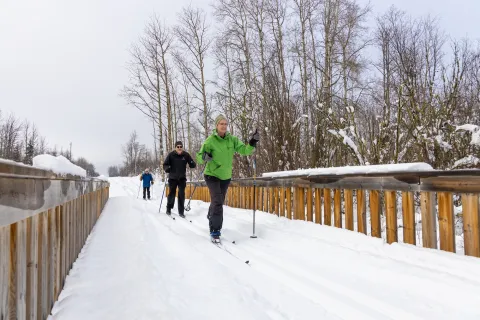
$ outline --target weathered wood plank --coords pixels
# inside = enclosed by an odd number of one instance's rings
[[[17,279],[16,286],[16,309],[17,319],[27,319],[27,302],[26,298],[27,294],[27,232],[28,234],[27,225],[27,220],[21,220],[16,223],[16,268]]]
[[[324,189],[324,219],[325,225],[329,226],[333,225],[331,223],[332,218],[331,205],[332,198],[331,200],[331,193],[330,189]]]
[[[335,189],[334,192],[334,219],[335,227],[340,228],[344,227],[343,226],[343,221],[341,213],[341,190],[339,189]]]
[[[382,237],[381,232],[381,212],[382,212],[380,200],[380,195],[379,191],[375,190],[370,190],[370,194],[371,226],[371,236],[380,238]]]
[[[421,192],[421,203],[422,225],[422,233],[423,247],[428,248],[437,249],[437,239],[436,216],[436,211],[435,206],[434,193],[428,192]]]
[[[62,223],[61,219],[62,211],[63,206],[57,206],[55,209],[55,240],[56,244],[55,249],[55,255],[54,259],[55,263],[55,274],[54,297],[55,302],[58,298],[62,287],[61,284],[61,266],[62,256],[61,252],[62,248]]]
[[[294,219],[299,220],[305,221],[305,192],[304,188],[298,187],[294,189],[295,195],[295,202],[294,206],[295,210],[295,214]]]
[[[445,251],[452,252],[456,252],[455,239],[455,223],[454,214],[453,197],[452,193],[442,192],[437,193],[438,199],[438,216],[440,239],[440,249]]]
[[[269,190],[269,213],[274,213],[275,204],[274,203],[274,197],[275,189],[274,187],[270,187]]]
[[[56,241],[55,226],[56,225],[55,218],[55,208],[48,210],[48,299],[47,303],[49,312],[53,306],[54,301],[55,279],[55,262],[56,246],[55,239]]]
[[[280,188],[274,188],[274,211],[277,216],[280,216],[279,207],[279,202],[280,198],[279,196]]]
[[[39,254],[38,272],[37,301],[37,316],[43,318],[41,319],[46,319],[50,310],[48,307],[48,249],[48,216],[47,212],[43,212],[39,214],[38,235],[38,256]]]
[[[10,225],[6,226],[0,226],[0,319],[9,319],[8,315],[9,313],[8,303],[9,299],[10,267],[10,229]]]
[[[268,189],[269,188],[265,187],[263,189],[263,210],[264,212],[268,212],[269,204],[268,199],[269,201],[268,193]]]
[[[414,196],[413,192],[402,192],[402,202],[403,224],[403,242],[409,244],[415,245],[416,243],[415,231],[416,231],[415,215],[414,206]]]
[[[345,207],[345,228],[352,231],[354,230],[353,206],[353,190],[347,189],[345,191],[344,189]]]
[[[398,235],[397,218],[396,195],[396,191],[386,191],[385,194],[386,218],[386,225],[387,243],[392,244],[390,243],[398,242]]]
[[[27,319],[36,320],[37,318],[37,313],[38,271],[38,225],[39,215],[35,215],[27,220],[27,230],[28,228],[27,237],[27,291],[26,295],[27,305]]]
[[[10,224],[10,254],[8,272],[9,276],[7,308],[8,308],[8,314],[7,312],[8,319],[17,319],[17,306],[16,302],[17,294],[17,241],[17,224]]]
[[[315,190],[315,223],[320,224],[322,224],[322,217],[321,200],[321,196],[322,192],[321,189],[317,188]]]
[[[360,233],[367,234],[367,230],[366,221],[367,221],[366,214],[366,195],[364,190],[356,190],[357,206],[357,231]]]
[[[480,224],[479,198],[478,194],[467,194],[462,196],[462,203],[463,207],[464,233],[465,255],[471,256],[480,257]]]
[[[288,219],[292,219],[292,196],[291,194],[292,192],[290,187],[289,187],[287,188],[286,189],[286,199],[287,213],[287,217]]]
[[[306,201],[307,213],[307,221],[312,222],[313,222],[313,193],[312,188],[307,188],[307,197]]]
[[[279,196],[280,208],[279,216],[284,217],[285,217],[285,190],[284,188],[280,188],[280,198]]]

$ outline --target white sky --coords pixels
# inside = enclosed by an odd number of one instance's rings
[[[74,157],[83,156],[94,163],[100,173],[105,174],[108,166],[122,163],[121,145],[125,143],[133,130],[137,130],[141,141],[153,148],[152,125],[141,113],[127,104],[118,94],[129,78],[125,66],[129,58],[128,49],[141,33],[150,15],[155,12],[169,24],[173,24],[181,7],[191,3],[209,10],[208,4],[214,0],[142,0],[92,0],[76,1],[54,0],[0,0],[0,109],[4,114],[13,113],[19,118],[35,122],[41,134],[47,138],[49,145],[67,148],[72,141]],[[463,37],[480,38],[478,15],[480,11],[480,0],[372,0],[374,14],[383,12],[392,4],[415,15],[431,14],[440,18],[442,27],[453,37]]]

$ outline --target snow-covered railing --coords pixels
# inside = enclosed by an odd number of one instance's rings
[[[72,175],[71,171],[57,172],[2,160],[0,164],[0,319],[46,319],[64,284],[65,278],[99,216],[109,196],[109,185],[106,181],[76,175]]]
[[[399,242],[452,252],[463,253],[470,256],[480,257],[480,213],[479,205],[480,183],[480,170],[463,170],[443,171],[405,167],[395,165],[386,170],[354,170],[362,167],[350,167],[350,173],[334,168],[314,170],[302,175],[297,172],[268,173],[257,179],[237,179],[232,181],[225,204],[236,208],[253,209],[255,192],[256,210],[268,212],[288,219],[303,220],[363,233],[374,237],[383,238],[389,243]],[[193,199],[209,201],[208,191],[203,181],[199,181]],[[193,182],[187,189],[187,197],[193,189]],[[372,169],[376,166],[367,166]]]

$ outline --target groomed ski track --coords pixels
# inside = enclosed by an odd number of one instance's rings
[[[138,178],[111,178],[110,199],[67,278],[65,286],[52,311],[51,319],[300,319],[480,319],[480,259],[398,244],[388,245],[381,240],[344,230],[298,221],[292,221],[257,211],[256,239],[252,239],[252,211],[225,207],[222,243],[229,252],[218,248],[209,241],[207,215],[208,203],[192,201],[192,210],[186,213],[187,219],[180,218],[174,208],[175,221],[165,214],[166,197],[160,214],[158,210],[163,186],[161,182],[154,185],[153,200],[145,201],[137,196],[139,188]]]

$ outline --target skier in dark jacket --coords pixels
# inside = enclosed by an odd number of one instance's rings
[[[167,156],[163,164],[164,171],[168,174],[169,192],[167,200],[167,214],[171,215],[171,210],[174,206],[177,187],[178,187],[178,212],[181,217],[184,217],[185,190],[186,186],[186,169],[187,163],[191,169],[196,168],[196,164],[189,153],[183,150],[183,144],[180,140],[175,143],[175,151],[170,152]]]
[[[140,177],[140,181],[143,181],[143,199],[146,199],[146,193],[147,191],[148,199],[150,199],[150,186],[154,184],[154,179],[151,173],[149,173],[149,169],[147,167],[143,173],[142,173]]]

